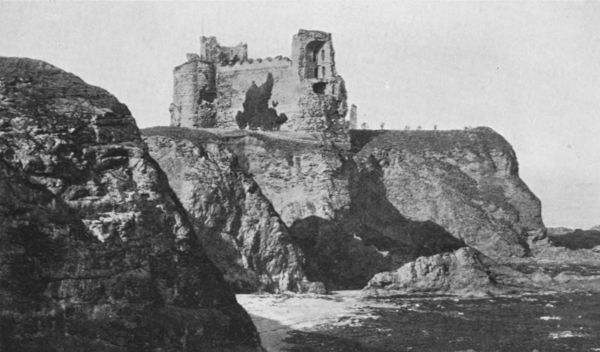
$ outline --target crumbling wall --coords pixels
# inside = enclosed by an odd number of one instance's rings
[[[170,107],[171,115],[171,125],[177,127],[192,127],[190,117],[194,115],[197,108],[198,93],[197,74],[198,61],[189,61],[177,67],[173,70],[174,80],[174,85],[173,102]]]
[[[283,130],[299,130],[317,132],[329,131],[338,134],[345,130],[344,119],[347,112],[347,94],[344,81],[340,76],[317,80],[300,80],[290,60],[286,58],[256,61],[251,63],[245,62],[233,65],[217,66],[217,82],[216,86],[217,94],[216,105],[218,118],[215,127],[228,128],[238,128],[236,117],[238,111],[244,111],[244,104],[248,90],[265,82],[269,74],[273,76],[273,82],[269,104],[269,108],[276,109],[278,114],[285,114],[288,120],[277,128]]]
[[[346,124],[344,118],[347,113],[347,94],[344,81],[340,76],[330,79],[317,82],[325,85],[323,91],[315,91],[315,84],[310,81],[303,82],[300,87],[300,97],[297,104],[299,109],[300,114],[295,116],[285,125],[286,129],[297,131],[322,132],[330,133],[336,135],[345,135],[346,129]]]
[[[272,74],[268,73],[265,82],[259,86],[253,83],[246,93],[246,97],[243,106],[243,111],[238,111],[235,118],[237,124],[240,129],[244,129],[247,127],[252,130],[260,129],[265,130],[279,130],[280,126],[287,121],[287,116],[282,113],[278,114],[275,108],[276,104],[271,101],[272,91],[274,83]]]
[[[239,45],[229,47],[220,45],[214,36],[207,37],[203,36],[200,38],[201,44],[200,55],[202,60],[209,62],[232,64],[246,60],[248,59],[247,44],[243,43],[237,44]]]
[[[304,79],[319,78],[327,78],[334,77],[338,74],[335,69],[335,54],[330,33],[319,31],[300,29],[298,33],[293,37],[292,46],[292,57],[294,60],[294,69],[298,76]],[[318,47],[319,51],[315,63],[312,59],[313,55],[309,51],[314,48],[314,42],[323,43]],[[316,68],[319,70],[318,75],[315,75],[311,72]],[[325,67],[325,72],[321,71]]]
[[[275,108],[278,113],[283,113],[289,118],[299,115],[298,100],[300,96],[298,89],[299,81],[291,68],[291,61],[286,58],[274,58],[276,59],[255,60],[251,63],[244,62],[229,66],[217,66],[217,81],[216,85],[217,93],[216,105],[218,117],[216,127],[227,128],[239,128],[235,118],[238,111],[244,111],[244,103],[246,99],[246,94],[253,85],[258,86],[265,82],[269,74],[272,76],[273,84],[268,108]],[[284,129],[286,124],[281,127]]]
[[[214,102],[217,93],[215,84],[216,76],[215,66],[211,64],[199,60],[198,55],[188,55],[188,61],[174,69],[174,91],[173,102],[170,107],[171,117],[171,126],[180,127],[210,128],[215,126],[217,118],[217,112]]]

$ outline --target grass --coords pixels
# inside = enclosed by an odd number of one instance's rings
[[[398,148],[408,150],[412,152],[428,150],[441,152],[457,148],[463,150],[474,149],[489,150],[493,149],[512,150],[510,144],[500,135],[490,128],[484,127],[480,127],[467,130],[448,130],[440,131],[436,130],[418,131],[386,130],[354,130],[350,131],[352,151],[357,152],[365,147],[385,149],[383,148]]]
[[[326,148],[330,145],[321,139],[318,134],[293,132],[271,132],[240,130],[216,129],[195,129],[176,127],[167,127],[160,126],[143,129],[140,132],[145,136],[162,136],[178,140],[186,139],[197,145],[209,142],[224,144],[234,144],[242,139],[246,137],[252,137],[263,143],[264,149],[275,151],[275,150],[282,151],[286,154],[293,154],[300,151]]]

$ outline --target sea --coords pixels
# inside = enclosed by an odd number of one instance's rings
[[[292,331],[285,341],[293,346],[290,351],[318,352],[329,351],[341,352],[362,351],[367,352],[402,351],[476,352],[499,351],[513,352],[582,351],[600,351],[600,293],[569,293],[469,299],[452,296],[401,296],[373,301],[373,307],[365,307],[369,312],[369,318],[355,321],[351,320],[346,324],[333,324],[321,326],[316,331]]]

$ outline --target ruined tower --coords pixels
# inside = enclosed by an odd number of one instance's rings
[[[347,111],[346,91],[343,79],[336,73],[334,52],[331,33],[301,29],[292,39],[292,59],[280,56],[257,59],[248,59],[248,46],[243,43],[230,47],[220,45],[215,37],[201,37],[200,54],[187,54],[187,62],[174,68],[174,93],[171,108],[171,126],[209,128],[213,127],[228,128],[243,128],[267,130],[285,130],[338,133],[345,128],[344,117]]]
[[[297,71],[301,79],[322,81],[335,76],[335,63],[333,46],[331,38],[331,34],[319,31],[310,31],[301,29],[293,38],[292,45],[292,57],[294,69]]]

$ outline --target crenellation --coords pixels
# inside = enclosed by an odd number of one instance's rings
[[[265,59],[249,59],[231,64],[225,64],[219,66],[219,70],[225,72],[227,71],[244,70],[263,69],[272,67],[274,68],[291,66],[291,61],[289,58],[273,59],[269,60]]]
[[[279,56],[253,59],[248,57],[247,45],[243,43],[233,47],[221,46],[215,37],[201,37],[201,54],[187,54],[187,62],[174,68],[174,94],[171,109],[171,126],[206,128],[210,127],[321,132],[344,134],[347,124],[344,119],[347,111],[347,94],[344,82],[335,69],[335,54],[330,33],[301,29],[292,39],[292,57]]]

